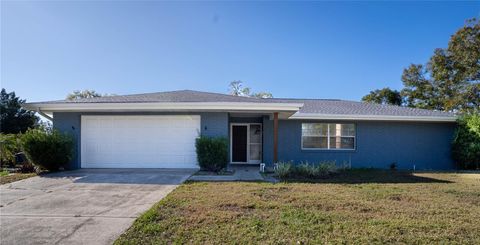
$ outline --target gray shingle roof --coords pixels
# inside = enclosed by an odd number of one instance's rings
[[[372,103],[358,102],[354,101],[338,100],[312,99],[267,99],[269,100],[278,102],[295,103],[304,103],[304,106],[300,109],[299,113],[312,114],[344,115],[392,116],[407,116],[436,117],[454,117],[454,114],[446,112],[404,107],[389,105],[383,105]]]
[[[249,97],[234,96],[225,94],[187,90],[180,90],[176,91],[160,92],[151,93],[124,95],[108,96],[92,98],[69,100],[62,100],[43,102],[41,103],[137,103],[160,102],[254,102],[258,103],[263,101],[262,99]]]
[[[264,103],[303,103],[304,105],[298,113],[307,114],[350,115],[377,116],[436,117],[455,117],[453,113],[412,108],[388,105],[341,100],[327,99],[295,99],[277,98],[265,99],[246,97],[235,96],[224,94],[186,90],[151,93],[113,96],[109,96],[94,98],[71,100],[63,100],[40,102],[45,104],[68,103],[137,103],[160,102],[241,102]]]

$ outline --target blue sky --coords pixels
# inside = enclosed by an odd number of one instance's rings
[[[93,89],[101,93],[124,94],[189,89],[226,93],[229,81],[242,80],[255,91],[270,91],[276,97],[359,99],[373,89],[387,87],[398,89],[402,87],[400,79],[403,68],[412,63],[425,63],[435,48],[447,46],[450,35],[463,25],[465,20],[480,15],[480,1],[469,2],[214,2],[101,1],[51,2],[1,1],[1,86],[30,101],[62,99],[70,92],[77,89]]]

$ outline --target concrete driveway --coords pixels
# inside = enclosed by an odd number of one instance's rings
[[[0,244],[110,244],[131,225],[136,218],[187,179],[196,170],[172,169],[84,169],[46,175],[32,178],[0,186]]]

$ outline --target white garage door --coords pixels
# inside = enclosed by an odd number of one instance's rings
[[[81,168],[198,168],[195,150],[195,139],[200,135],[200,115],[179,115],[177,116],[82,116],[81,121]]]

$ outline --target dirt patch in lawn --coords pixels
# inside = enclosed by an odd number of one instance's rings
[[[0,177],[0,183],[1,185],[5,184],[10,183],[24,179],[36,176],[38,174],[34,173],[15,173],[7,175],[1,176]]]

